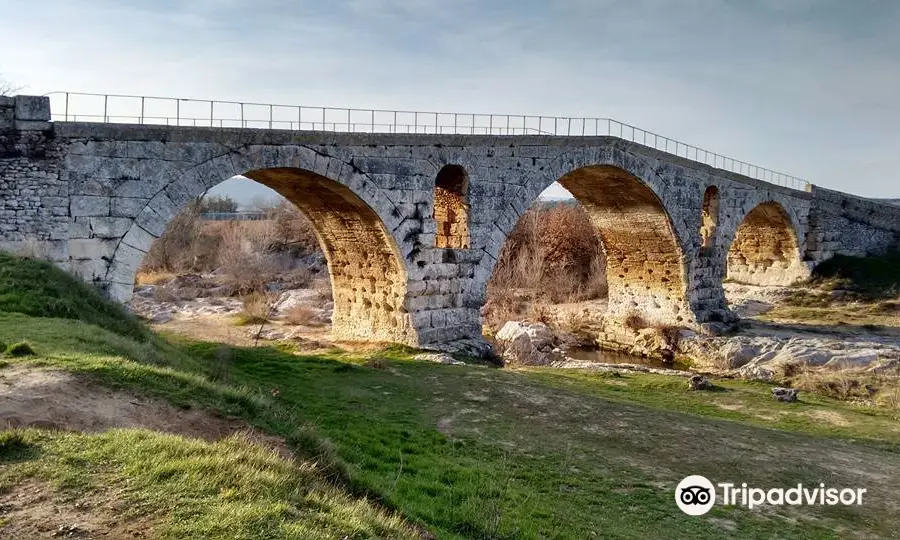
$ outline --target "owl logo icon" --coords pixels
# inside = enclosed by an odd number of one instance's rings
[[[697,475],[692,475],[683,479],[676,488],[675,493],[675,501],[678,507],[685,513],[689,515],[697,516],[705,514],[711,509],[715,502],[715,489],[712,483],[707,478]]]

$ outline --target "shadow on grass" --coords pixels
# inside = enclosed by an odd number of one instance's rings
[[[0,463],[15,463],[34,460],[40,457],[42,452],[41,447],[28,441],[20,431],[14,429],[8,431],[0,432]]]

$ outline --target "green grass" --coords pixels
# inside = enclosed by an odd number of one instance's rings
[[[894,251],[881,256],[863,257],[853,257],[838,255],[822,263],[815,268],[811,282],[832,288],[844,288],[860,294],[872,299],[887,298],[900,295],[900,251]]]
[[[42,261],[18,258],[0,251],[0,312],[22,313],[37,317],[48,317],[78,319],[139,340],[146,340],[150,334],[136,318],[127,312],[119,305],[105,301],[96,290],[77,279]]]
[[[286,460],[238,435],[214,443],[139,430],[110,430],[101,434],[50,433],[36,430],[16,431],[0,434],[0,465],[0,486],[9,488],[29,477],[51,483],[62,494],[61,501],[85,500],[117,491],[127,505],[126,518],[165,513],[165,521],[158,533],[167,538],[309,538],[362,539],[378,537],[413,538],[413,532],[402,519],[364,501],[350,496],[324,481],[321,473],[313,464],[299,464]]]
[[[344,534],[354,537],[396,537],[411,533],[389,511],[395,511],[441,538],[784,538],[889,537],[900,528],[900,495],[892,485],[900,469],[900,423],[886,411],[860,408],[803,392],[799,403],[773,402],[768,385],[716,380],[717,392],[688,392],[683,378],[537,369],[513,371],[480,366],[449,366],[411,361],[411,350],[399,347],[364,353],[300,354],[283,347],[236,348],[166,336],[135,340],[110,326],[17,313],[0,313],[0,341],[32,343],[38,356],[8,360],[3,372],[23,365],[56,367],[79,373],[109,387],[161,398],[181,407],[200,407],[243,418],[259,429],[282,436],[298,452],[298,461],[288,462],[238,438],[211,443],[135,430],[116,430],[94,435],[15,430],[0,436],[0,478],[5,489],[32,477],[52,483],[59,497],[81,497],[100,489],[122,489],[134,514],[156,516],[163,536],[187,538],[302,538]],[[688,474],[703,474],[715,481],[747,482],[760,487],[789,487],[798,483],[868,488],[869,499],[864,507],[715,508],[706,517],[689,517],[679,512],[673,501],[674,486]]]

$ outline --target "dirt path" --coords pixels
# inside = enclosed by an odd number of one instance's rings
[[[252,428],[240,419],[224,417],[205,410],[179,409],[163,402],[107,389],[69,372],[25,366],[12,366],[0,370],[0,426],[7,428],[33,427],[45,429],[90,432],[98,432],[113,428],[141,428],[213,441],[225,438],[236,433],[247,433],[251,439],[276,450],[284,456],[293,455],[281,439],[264,434]]]

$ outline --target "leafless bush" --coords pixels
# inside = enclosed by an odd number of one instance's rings
[[[488,286],[489,302],[491,297],[498,297],[510,290],[527,291],[531,297],[553,303],[575,302],[606,296],[605,260],[599,238],[585,211],[579,205],[559,204],[547,207],[533,207],[524,214],[508,238]]]
[[[199,263],[200,248],[210,242],[211,238],[204,239],[200,219],[200,213],[202,200],[198,198],[193,201],[169,223],[163,235],[153,242],[139,272],[157,272],[164,271],[174,273],[196,270]]]
[[[238,321],[241,325],[262,324],[268,322],[272,314],[272,308],[274,301],[273,295],[258,291],[252,291],[241,296],[241,300],[243,305],[243,312],[239,314]]]
[[[623,321],[623,326],[628,329],[636,332],[640,330],[648,327],[648,325],[641,315],[636,313],[632,313],[627,315]]]
[[[203,221],[200,216],[203,200],[197,199],[171,222],[162,236],[154,242],[139,272],[138,282],[152,282],[155,276],[220,271],[226,284],[236,294],[246,294],[252,291],[264,291],[269,283],[277,282],[286,288],[308,287],[314,276],[309,264],[321,259],[317,239],[310,223],[294,205],[286,201],[266,209],[270,219],[258,221]]]

